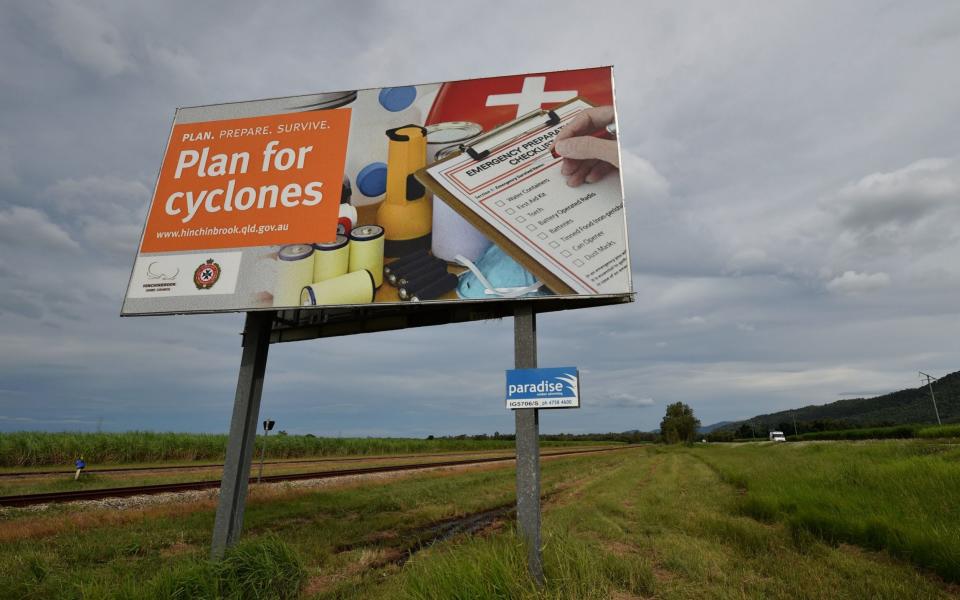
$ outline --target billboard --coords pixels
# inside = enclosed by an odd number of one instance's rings
[[[628,295],[631,288],[611,67],[595,68],[321,94],[177,109],[122,309],[124,315],[218,312],[401,303],[431,303]]]

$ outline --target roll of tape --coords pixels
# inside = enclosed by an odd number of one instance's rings
[[[371,272],[364,270],[358,270],[335,278],[308,284],[302,288],[300,298],[300,306],[322,306],[360,304],[373,303],[375,296],[374,278]]]

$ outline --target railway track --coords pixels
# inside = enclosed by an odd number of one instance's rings
[[[57,503],[102,499],[219,488],[221,483],[219,479],[201,481],[83,490],[4,496],[0,497],[0,507],[20,507],[40,504]],[[516,460],[514,456],[507,456],[448,461],[358,468],[278,475],[262,476],[262,483],[269,483],[315,479],[327,479],[345,476],[420,470],[441,467],[461,466],[510,461]],[[585,450],[545,453],[543,457],[565,456],[616,451],[636,448],[631,446]],[[251,477],[248,482],[255,483],[256,479]]]
[[[321,463],[328,462],[359,462],[379,460],[387,460],[407,458],[424,458],[429,457],[473,455],[489,453],[501,453],[510,449],[466,452],[425,453],[384,456],[337,456],[318,458],[264,461],[263,465],[279,465]],[[83,473],[92,473],[96,474],[109,473],[140,472],[216,468],[222,468],[224,463],[203,463],[193,464],[161,466],[113,467],[85,469]],[[12,472],[0,473],[0,479],[37,476],[73,475],[74,469],[63,470],[47,470]]]

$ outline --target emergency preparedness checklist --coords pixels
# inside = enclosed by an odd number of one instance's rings
[[[613,294],[630,292],[630,276],[621,185],[617,170],[596,183],[586,183],[576,188],[569,187],[561,173],[562,159],[554,157],[550,151],[553,140],[563,127],[590,105],[582,100],[575,100],[554,110],[561,122],[525,130],[492,150],[479,161],[465,153],[427,168],[428,173],[454,197],[514,243],[523,251],[579,294]]]

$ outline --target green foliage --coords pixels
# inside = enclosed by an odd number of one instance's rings
[[[916,425],[901,425],[901,426],[853,429],[805,433],[795,436],[789,436],[790,441],[817,440],[856,440],[879,439],[907,439],[917,437],[917,433],[924,427]]]
[[[926,427],[919,429],[916,433],[916,437],[923,438],[953,438],[960,437],[960,424],[956,424],[952,425],[949,425]]]
[[[936,426],[916,425],[904,425],[888,427],[866,428],[806,433],[795,436],[789,436],[790,441],[821,440],[852,440],[930,438],[951,438],[960,437],[960,424]]]
[[[667,406],[665,415],[661,422],[660,429],[663,440],[668,444],[682,443],[690,443],[694,440],[701,422],[695,418],[692,408],[680,401]]]
[[[83,456],[89,466],[112,464],[171,461],[218,461],[224,458],[227,439],[226,434],[199,434],[139,431],[117,433],[47,432],[22,432],[0,433],[0,467],[56,465],[72,465],[76,457]],[[268,456],[273,459],[330,456],[406,454],[429,452],[489,450],[513,448],[513,439],[472,439],[467,436],[427,440],[403,438],[323,438],[310,435],[272,435],[268,442]],[[572,441],[564,443],[544,442],[544,446],[585,443]],[[263,442],[263,436],[258,436],[258,449]]]
[[[694,452],[728,481],[737,481],[746,492],[737,501],[738,510],[743,514],[765,522],[784,522],[794,533],[794,539],[802,539],[804,532],[832,543],[841,542],[853,543],[875,550],[883,550],[936,572],[949,581],[960,582],[960,536],[956,525],[960,520],[960,504],[954,501],[956,490],[960,488],[960,446],[913,441],[891,440],[872,444],[776,444],[699,447]]]

